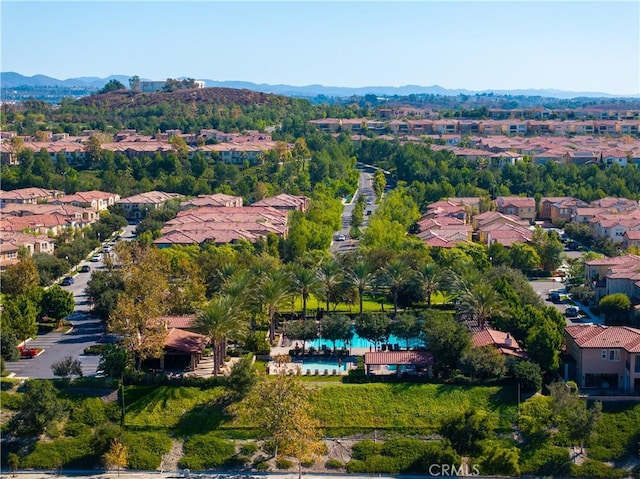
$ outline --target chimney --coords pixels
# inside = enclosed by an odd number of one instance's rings
[[[507,333],[505,339],[505,345],[508,347],[512,347],[513,343],[513,341],[510,335],[510,333]]]

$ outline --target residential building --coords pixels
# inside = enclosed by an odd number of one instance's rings
[[[296,196],[285,193],[262,199],[252,204],[251,207],[257,207],[262,206],[271,207],[280,210],[295,210],[305,212],[309,210],[309,198],[305,196]]]
[[[506,215],[513,215],[525,220],[527,220],[533,223],[536,216],[536,207],[534,198],[526,197],[498,197],[496,200],[497,211]]]
[[[517,341],[509,333],[507,333],[486,327],[478,331],[474,332],[472,336],[472,345],[475,347],[492,347],[498,350],[501,354],[518,358],[525,358],[526,354],[521,348]]]
[[[580,389],[612,390],[621,390],[628,393],[640,394],[640,329],[623,326],[581,325],[573,325],[565,328],[565,334],[566,352],[571,356],[572,360],[565,364],[565,379],[575,379]]]
[[[28,187],[30,188],[25,188],[6,191],[0,191],[0,203],[2,205],[15,203],[22,204],[29,204],[45,203],[49,200],[63,196],[64,192],[57,190],[52,190],[35,187]]]
[[[126,218],[129,220],[136,221],[143,219],[149,211],[160,209],[170,200],[182,198],[182,195],[175,193],[168,193],[160,191],[152,191],[117,200],[117,203],[124,209]]]
[[[118,200],[120,200],[120,196],[119,194],[94,190],[90,191],[78,192],[71,195],[65,195],[50,202],[54,204],[70,204],[74,206],[88,208],[93,208],[94,210],[101,211],[108,209],[108,207],[115,205]]]

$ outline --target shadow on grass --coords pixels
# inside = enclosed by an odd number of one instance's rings
[[[220,428],[222,425],[231,421],[232,417],[224,412],[225,405],[220,401],[214,401],[203,404],[200,404],[182,415],[174,430],[176,434],[183,436],[198,434],[205,434],[210,431]]]

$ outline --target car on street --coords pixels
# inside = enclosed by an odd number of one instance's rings
[[[102,258],[102,255],[100,254],[95,254],[91,259],[90,261],[93,262],[100,262]]]
[[[21,358],[25,358],[30,359],[38,355],[38,350],[35,348],[33,348],[19,347],[20,355]]]
[[[79,272],[84,273],[90,272],[91,271],[91,267],[88,265],[83,265],[79,270]]]
[[[63,279],[61,283],[62,286],[69,286],[73,284],[74,284],[74,278],[68,276]]]
[[[368,199],[366,203],[367,205],[371,205],[373,204],[371,199]]]
[[[336,237],[336,241],[346,241],[346,236],[344,234],[340,234]]]
[[[563,314],[567,317],[578,317],[580,312],[578,308],[573,306],[568,306]]]

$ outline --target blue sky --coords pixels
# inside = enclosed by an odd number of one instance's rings
[[[84,76],[133,75],[156,80],[179,77],[276,84],[342,86],[371,86],[434,85],[471,90],[541,88],[640,95],[640,2],[631,0],[617,2],[573,1],[465,1],[334,1],[322,2],[300,1],[199,1],[189,2],[167,1],[49,1],[1,0],[1,70],[29,75],[42,74],[61,79]]]

